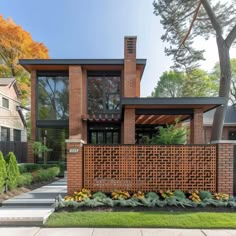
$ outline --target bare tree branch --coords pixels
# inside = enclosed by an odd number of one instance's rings
[[[200,8],[202,3],[202,0],[200,0],[196,9],[195,13],[193,17],[193,19],[190,25],[189,29],[187,33],[183,39],[179,47],[179,48],[183,45],[184,45],[185,42],[190,34],[193,27],[194,23],[197,18],[199,11]]]
[[[217,34],[218,35],[222,35],[223,31],[222,33],[222,28],[215,14],[208,1],[206,0],[202,0],[202,4],[204,7],[209,17],[213,27],[215,30]]]

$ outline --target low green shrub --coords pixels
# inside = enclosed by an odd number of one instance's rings
[[[19,172],[18,164],[15,156],[13,152],[9,152],[6,158],[6,160],[7,180],[6,185],[7,183],[7,188],[10,190],[16,188],[17,186],[17,179],[20,173]]]
[[[0,152],[0,194],[4,192],[5,188],[5,184],[7,173],[6,168],[6,164],[5,160],[1,151]]]
[[[36,171],[40,169],[41,169],[41,165],[40,164],[32,163],[27,163],[19,165],[22,167],[20,167],[24,172],[21,173],[30,172]]]
[[[47,181],[51,180],[57,176],[60,170],[59,167],[53,167],[46,169],[42,169],[38,170],[33,173],[33,181],[36,182],[40,182]]]
[[[26,173],[27,172],[27,168],[26,168],[25,164],[19,164],[18,166],[20,174]]]
[[[20,174],[17,179],[17,185],[18,187],[27,186],[31,184],[33,180],[33,175],[30,173],[22,173],[24,174]]]
[[[158,193],[153,192],[149,192],[146,194],[146,198],[153,199],[151,200],[155,199],[159,199],[159,195],[156,194]]]
[[[174,192],[174,196],[180,199],[185,199],[186,197],[185,193],[183,191],[179,190],[175,190]]]
[[[201,199],[202,200],[209,199],[213,199],[213,196],[211,192],[207,191],[201,191],[200,190],[199,195]]]
[[[99,191],[99,192],[94,193],[92,196],[93,199],[97,198],[102,199],[103,199],[107,198],[106,194],[102,192]]]

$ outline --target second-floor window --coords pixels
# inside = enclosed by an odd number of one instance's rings
[[[88,95],[87,99],[88,105],[88,114],[93,115],[93,114],[110,113],[115,113],[119,112],[120,108],[120,91],[121,85],[120,72],[88,72],[88,80],[87,84],[88,88]]]
[[[9,100],[6,98],[2,97],[2,107],[9,109]]]
[[[68,108],[69,98],[69,92],[68,90],[69,80],[67,72],[38,72],[37,81],[37,120],[68,120],[69,112]]]

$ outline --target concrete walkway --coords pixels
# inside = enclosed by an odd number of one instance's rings
[[[64,178],[47,185],[41,187],[32,191],[28,192],[7,200],[2,203],[2,207],[0,207],[0,226],[6,225],[9,226],[13,225],[16,226],[22,225],[25,226],[40,226],[44,224],[47,219],[54,210],[53,204],[57,195],[60,194],[63,196],[66,195],[67,189],[67,180]]]
[[[137,229],[131,228],[133,229],[115,228],[111,229],[95,228],[50,228],[28,227],[23,227],[15,228],[17,227],[11,228],[0,228],[0,235],[9,236],[63,236],[67,235],[72,236],[111,236],[109,235],[116,236],[191,236],[236,236],[236,230],[198,230],[176,229]]]

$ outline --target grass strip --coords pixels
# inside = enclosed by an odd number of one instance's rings
[[[47,227],[130,227],[145,228],[149,227],[172,228],[193,228],[216,229],[221,229],[228,228],[235,229],[236,227],[236,213],[228,213],[196,212],[185,212],[187,213],[179,212],[112,212],[81,212],[58,212],[52,214],[46,224]]]

